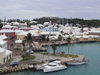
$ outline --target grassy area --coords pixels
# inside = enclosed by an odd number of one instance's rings
[[[69,54],[60,54],[61,57],[68,57],[77,58],[78,56],[79,55]]]
[[[55,56],[64,57],[68,57],[77,58],[78,56],[79,55],[69,54],[56,54],[56,55],[52,53],[50,53],[51,56]],[[42,53],[40,54],[47,55],[47,53],[46,53]]]
[[[23,51],[19,48],[15,48],[16,51]]]
[[[24,61],[31,60],[35,59],[35,56],[28,54],[22,55],[23,59],[20,61]]]

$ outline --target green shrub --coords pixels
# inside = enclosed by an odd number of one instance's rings
[[[24,58],[20,61],[24,61],[31,60],[35,59],[35,56],[31,55],[26,53],[27,54],[22,55],[22,58]]]

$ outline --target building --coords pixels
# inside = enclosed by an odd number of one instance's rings
[[[80,42],[84,42],[89,41],[87,42],[92,41],[96,41],[95,36],[75,36],[76,40]]]
[[[10,30],[14,30],[19,28],[16,26],[6,25],[1,28],[3,29]]]
[[[15,37],[15,32],[12,30],[0,30],[0,35],[5,35],[10,39],[16,38]]]
[[[6,49],[7,49],[7,40],[6,42],[7,38],[5,35],[0,35],[0,47]]]
[[[0,47],[6,49],[7,49],[7,41],[0,40]]]
[[[16,39],[19,40],[23,40],[26,35],[29,33],[25,32],[20,32],[22,33],[18,33],[16,36]]]
[[[4,64],[5,63],[12,58],[12,51],[7,50],[7,49],[0,48],[0,64]]]
[[[94,31],[89,31],[89,35],[96,35],[100,36],[100,31],[96,30]]]
[[[22,40],[15,40],[15,44],[14,48],[18,48],[22,50],[23,50],[23,47]]]

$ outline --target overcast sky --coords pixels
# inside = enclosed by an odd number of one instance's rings
[[[0,18],[3,19],[5,15],[8,19],[12,18],[11,19],[15,18],[26,19],[30,19],[46,16],[53,16],[60,17],[73,18],[77,18],[92,19],[100,19],[100,0],[0,0]]]

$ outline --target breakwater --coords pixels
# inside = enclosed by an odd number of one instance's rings
[[[16,66],[12,67],[14,66],[5,67],[0,69],[0,75],[3,74],[14,72],[20,72],[21,71],[33,69],[33,70],[37,69],[35,67],[35,65],[31,65],[25,64],[26,65],[21,64],[21,65]]]

